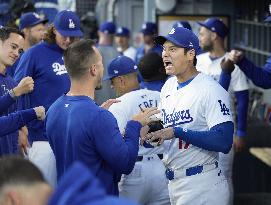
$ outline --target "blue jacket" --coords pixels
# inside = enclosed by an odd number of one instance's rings
[[[110,112],[96,105],[93,100],[86,96],[69,96],[63,95],[48,110],[46,118],[46,130],[49,142],[56,157],[57,173],[58,179],[62,176],[73,162],[78,160],[84,163],[101,182],[108,194],[118,195],[118,184],[121,174],[129,174],[132,170],[136,160],[139,147],[139,134],[141,127],[140,123],[133,121],[129,121],[127,125],[125,138],[123,138],[119,130],[116,119]]]
[[[14,78],[18,82],[23,78],[27,76],[31,76],[34,81],[34,90],[30,93],[23,96],[19,98],[19,109],[26,109],[42,105],[47,110],[52,103],[59,97],[64,93],[68,92],[70,85],[70,81],[63,60],[63,51],[60,47],[55,44],[49,44],[45,42],[40,42],[42,43],[37,44],[29,49],[22,55],[18,65],[15,72]],[[44,122],[36,120],[34,120],[27,125],[29,133],[29,140],[31,144],[34,141],[47,141],[45,130]]]

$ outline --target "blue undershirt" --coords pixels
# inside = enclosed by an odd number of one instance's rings
[[[174,134],[176,138],[180,138],[185,141],[194,145],[195,146],[211,151],[222,152],[226,155],[230,150],[233,142],[233,138],[234,126],[232,122],[224,122],[213,127],[208,131],[195,131],[184,129],[180,127],[174,127]]]
[[[271,88],[271,57],[268,58],[265,65],[261,68],[256,66],[250,61],[246,58],[245,57],[238,63],[237,64],[240,68],[245,74],[255,85],[265,89],[267,89]]]

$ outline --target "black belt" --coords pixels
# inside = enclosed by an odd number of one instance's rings
[[[143,160],[143,156],[137,156],[137,160],[135,161],[142,161]],[[161,161],[163,158],[163,154],[157,154],[157,155]],[[152,157],[148,157],[146,158],[152,159]]]

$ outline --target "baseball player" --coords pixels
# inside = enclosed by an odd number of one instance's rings
[[[161,103],[159,107],[162,117],[165,129],[148,134],[141,139],[151,141],[158,139],[162,144],[165,139],[172,139],[167,153],[164,159],[167,168],[166,175],[169,180],[169,191],[171,203],[179,205],[206,204],[210,205],[221,204],[228,204],[229,200],[229,190],[227,181],[218,168],[218,152],[226,153],[230,151],[232,143],[233,125],[230,109],[229,96],[227,92],[217,83],[207,75],[200,73],[196,70],[196,54],[199,48],[199,44],[197,36],[189,30],[181,27],[179,27],[171,30],[167,36],[160,36],[155,39],[156,42],[162,45],[164,50],[162,55],[165,66],[166,73],[174,76],[167,80],[161,91]]]
[[[135,60],[136,50],[134,47],[129,45],[130,34],[130,30],[128,28],[124,27],[120,27],[118,28],[117,28],[115,36],[115,44],[116,42],[118,52],[122,55],[124,55],[134,60]]]
[[[61,179],[48,204],[49,205],[69,205],[73,204],[80,205],[138,205],[134,203],[125,199],[122,199],[118,197],[106,194],[104,189],[99,181],[88,168],[86,165],[80,162],[75,162],[68,170],[65,174]]]
[[[116,120],[112,114],[107,110],[98,106],[94,100],[94,94],[95,88],[101,85],[104,70],[102,60],[102,56],[91,40],[82,40],[72,44],[64,53],[64,59],[71,81],[70,91],[62,96],[52,104],[47,113],[46,118],[46,133],[56,158],[57,172],[58,180],[65,173],[67,169],[73,162],[78,161],[85,163],[92,172],[101,182],[105,189],[107,194],[118,195],[118,184],[121,174],[129,174],[133,169],[137,156],[139,144],[139,138],[141,127],[145,125],[151,121],[150,116],[159,112],[156,108],[150,108],[134,116],[127,124],[125,132],[125,137],[123,138],[118,128]]]
[[[5,105],[0,105],[5,107],[1,111],[0,116],[4,116],[14,112],[17,110],[17,104],[16,98],[20,96],[33,90],[34,82],[32,78],[28,77],[23,78],[20,82],[18,87],[16,82],[6,73],[7,67],[13,65],[18,58],[20,54],[23,50],[23,46],[24,38],[22,33],[16,29],[7,27],[2,27],[0,30],[0,91],[0,96],[3,96],[8,93],[9,101],[5,101],[9,104]],[[9,134],[0,138],[0,156],[7,154],[11,154],[18,153],[18,131]]]
[[[80,20],[74,12],[66,10],[63,10],[57,14],[53,23],[48,29],[43,42],[37,44],[26,51],[22,56],[16,70],[14,78],[18,81],[26,76],[32,76],[35,80],[35,89],[30,95],[26,95],[22,98],[18,99],[22,109],[25,109],[41,105],[47,110],[52,103],[60,96],[64,93],[68,91],[70,84],[70,80],[63,62],[63,53],[73,41],[78,41],[83,35],[80,29]],[[54,186],[56,182],[56,172],[54,156],[49,144],[46,136],[44,123],[39,121],[33,121],[28,124],[29,135],[28,136],[31,147],[28,154],[29,159],[40,168],[45,177],[52,186]]]
[[[112,22],[107,21],[102,23],[99,27],[98,36],[99,36],[99,40],[97,46],[103,58],[103,64],[107,67],[110,62],[110,61],[119,55],[118,52],[114,46],[113,48],[114,33],[115,35],[116,28],[115,24]],[[109,82],[105,82],[100,86],[102,87],[97,88],[95,92],[95,99],[96,103],[100,105],[101,104],[108,99],[117,97],[115,95],[115,91],[111,89],[110,84]],[[105,75],[107,71],[105,69]]]
[[[159,91],[160,92],[162,87],[166,81],[168,76],[166,75],[164,66],[162,58],[159,54],[153,52],[147,54],[143,57],[140,60],[138,65],[139,71],[142,77],[142,81],[140,82],[140,86],[141,88],[145,88],[149,90]]]
[[[157,26],[155,23],[151,22],[146,22],[142,25],[141,32],[143,35],[143,45],[138,48],[136,54],[135,60],[136,64],[138,64],[141,58],[146,54],[151,52],[155,52],[161,55],[162,51],[162,50],[161,46],[155,44],[153,40],[154,37],[157,36]]]
[[[126,197],[142,204],[158,204],[156,205],[170,204],[167,186],[167,180],[165,176],[165,168],[162,162],[164,147],[162,146],[154,148],[150,145],[144,143],[144,146],[140,146],[138,154],[137,161],[133,170],[129,175],[123,175],[119,185],[120,196]],[[112,105],[109,110],[117,120],[120,131],[124,133],[127,123],[132,117],[134,115],[144,109],[152,107],[157,107],[159,102],[159,92],[145,89],[140,89],[137,74],[137,67],[132,59],[125,56],[119,56],[110,63],[108,67],[108,74],[103,80],[111,80],[111,84],[119,97],[120,102]]]
[[[228,29],[224,23],[220,19],[214,18],[210,18],[203,22],[199,22],[200,28],[199,36],[201,47],[206,52],[197,56],[198,61],[196,66],[197,70],[201,72],[211,76],[218,82],[220,77],[221,71],[221,63],[222,59],[228,55],[225,50],[224,45],[224,40],[228,33]],[[234,139],[235,151],[241,151],[244,147],[244,139],[246,132],[247,119],[248,99],[248,85],[247,80],[243,72],[237,67],[231,74],[232,77],[229,89],[231,100],[232,114],[236,113],[234,106],[234,100],[236,97],[237,105],[237,114],[236,133]],[[229,181],[232,195],[233,195],[232,178],[232,166],[234,153],[232,149],[229,154],[225,155],[222,153],[220,153],[220,165],[223,173]]]
[[[28,12],[23,14],[20,18],[19,25],[19,29],[24,35],[25,39],[23,48],[24,52],[32,46],[36,44],[42,40],[44,35],[45,29],[45,25],[48,21],[48,19],[44,19],[36,13],[34,12]],[[16,62],[6,70],[11,77],[13,77],[20,58],[18,58]]]

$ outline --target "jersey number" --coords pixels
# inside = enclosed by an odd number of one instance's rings
[[[186,142],[181,140],[180,138],[179,140],[179,149],[188,149],[188,148],[190,144]]]

